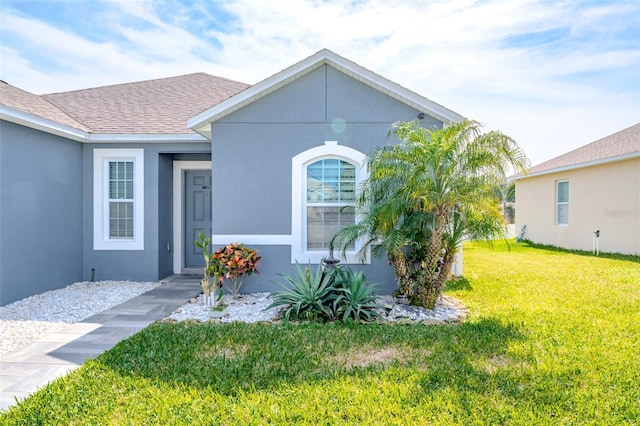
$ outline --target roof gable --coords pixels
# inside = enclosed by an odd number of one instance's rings
[[[531,168],[526,176],[521,176],[518,178],[523,178],[552,173],[569,169],[579,168],[602,164],[631,158],[640,157],[640,122],[630,127],[561,155],[535,166]]]
[[[464,117],[434,102],[372,72],[324,48],[315,54],[258,83],[230,98],[217,104],[195,116],[188,121],[188,127],[210,138],[210,124],[215,121],[226,116],[296,80],[322,66],[327,65],[393,98],[446,123],[462,120]]]

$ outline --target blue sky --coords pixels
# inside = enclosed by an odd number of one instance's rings
[[[346,0],[112,1],[1,0],[0,5],[0,79],[33,93],[48,93],[199,72],[204,72],[254,84],[325,47],[469,118],[485,123],[487,130],[500,130],[517,140],[536,164],[640,122],[640,2],[636,0],[607,1],[589,0],[546,1],[524,0],[408,0],[386,1]]]

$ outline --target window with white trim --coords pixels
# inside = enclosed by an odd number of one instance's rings
[[[357,150],[339,145],[334,141],[327,141],[324,145],[313,148],[296,155],[292,160],[292,236],[291,261],[303,263],[319,263],[329,255],[329,245],[332,238],[340,229],[357,221],[355,210],[355,196],[357,185],[367,177],[365,160],[366,156]],[[342,261],[346,263],[359,263],[363,261],[358,254],[361,245],[357,242],[348,248]],[[365,263],[369,263],[369,253],[367,252],[364,259]],[[334,255],[338,257],[340,251],[336,248]]]
[[[569,181],[558,181],[556,188],[556,225],[569,225]]]
[[[140,149],[94,149],[94,250],[144,250],[144,151]]]
[[[345,226],[355,224],[355,199],[356,177],[356,166],[344,160],[336,158],[325,158],[312,163],[306,166],[306,246],[306,250],[328,250],[331,240],[336,233]],[[355,244],[349,248],[354,251]]]
[[[118,161],[114,160],[107,163],[108,183],[108,193],[107,197],[108,207],[108,216],[109,238],[114,239],[133,239],[134,235],[133,229],[134,217],[133,219],[134,205],[134,201],[133,186],[134,182],[133,175],[134,161]]]

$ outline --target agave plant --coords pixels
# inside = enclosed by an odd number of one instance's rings
[[[368,284],[366,279],[362,271],[355,272],[348,267],[336,269],[335,278],[337,294],[333,302],[333,309],[337,318],[343,321],[351,320],[356,321],[364,320],[370,321],[380,316],[378,309],[382,308],[376,301],[374,293],[376,287]]]
[[[290,319],[311,319],[320,318],[334,320],[334,313],[331,308],[333,300],[336,296],[336,289],[334,281],[334,272],[324,273],[320,264],[313,272],[309,265],[303,268],[296,262],[296,272],[295,277],[288,273],[282,275],[287,283],[274,282],[284,290],[270,294],[273,301],[266,309],[281,306],[288,306],[283,313],[283,318],[288,321]]]

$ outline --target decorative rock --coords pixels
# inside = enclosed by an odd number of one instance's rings
[[[265,309],[270,304],[269,293],[244,294],[238,299],[233,299],[228,295],[224,295],[222,302],[225,306],[224,310],[217,312],[205,307],[202,301],[202,294],[198,299],[198,303],[184,305],[168,317],[178,321],[184,321],[190,319],[202,322],[209,321],[213,318],[218,322],[224,323],[235,322],[278,322],[282,308]],[[428,325],[457,323],[467,318],[468,310],[455,298],[448,296],[442,296],[435,308],[431,310],[420,307],[395,303],[394,299],[390,296],[381,296],[376,301],[383,307],[378,311],[380,318],[375,322],[382,323],[415,324],[420,323]]]
[[[0,355],[25,345],[53,333],[60,331],[69,325],[83,320],[146,292],[162,284],[155,282],[103,281],[88,282],[75,283],[61,289],[46,292],[23,299],[1,307],[0,310]]]
[[[265,292],[263,293],[247,294],[241,295],[239,299],[234,299],[228,294],[223,295],[222,303],[225,307],[223,311],[217,312],[223,314],[220,316],[216,315],[217,319],[224,323],[239,321],[253,323],[263,321],[272,321],[280,312],[282,308],[265,309],[270,305],[271,301],[269,298],[270,293]],[[197,321],[208,321],[211,317],[209,313],[213,311],[203,305],[202,294],[198,299],[198,303],[192,304],[186,304],[181,307],[182,311],[173,313],[168,317],[181,321],[188,319],[193,319]]]

